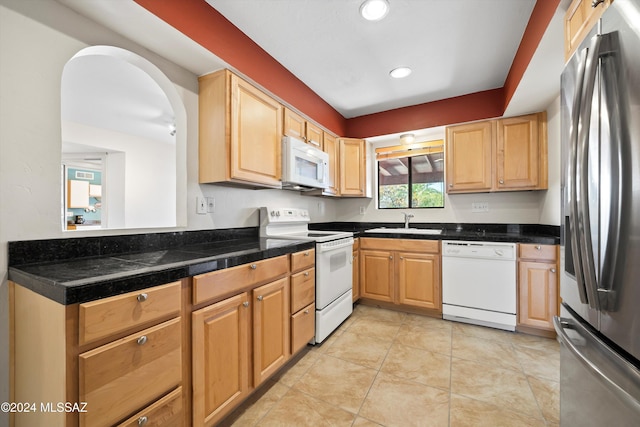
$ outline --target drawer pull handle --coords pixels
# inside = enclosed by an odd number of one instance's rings
[[[255,270],[257,267],[257,265],[255,264],[251,264],[250,267],[251,269]]]
[[[304,312],[304,314],[309,314],[309,310],[307,308]]]
[[[310,253],[309,252],[305,252],[304,255],[306,257],[310,256]]]
[[[143,335],[137,339],[137,344],[140,345],[144,345],[147,341],[148,339],[146,335]]]
[[[306,277],[310,276],[309,275],[309,272],[305,272],[304,275]]]
[[[143,426],[147,424],[148,420],[148,417],[144,416],[142,416],[138,418],[138,424],[139,426]]]
[[[259,301],[263,301],[263,296],[261,295],[257,297],[258,302]]]
[[[143,302],[147,300],[148,298],[148,294],[146,293],[142,293],[137,296],[137,301],[139,302]]]
[[[556,269],[554,268],[553,268],[549,271],[552,271],[550,272],[555,274],[556,273]]]
[[[250,302],[246,301],[244,303],[243,301],[243,306],[245,307],[249,307],[249,303]]]
[[[541,250],[541,246],[540,245],[536,245],[535,248],[537,250]]]

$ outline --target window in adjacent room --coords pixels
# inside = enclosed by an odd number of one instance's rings
[[[378,169],[378,209],[415,208],[444,208],[444,145],[442,140],[436,140],[411,144],[380,148],[376,149],[376,157]]]

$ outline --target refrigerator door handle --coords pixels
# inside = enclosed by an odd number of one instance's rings
[[[598,285],[596,275],[596,269],[592,245],[589,204],[588,199],[588,156],[592,99],[594,93],[596,76],[598,71],[601,42],[601,36],[597,35],[592,38],[586,58],[584,80],[582,87],[578,135],[576,166],[576,192],[578,237],[580,241],[580,255],[582,262],[582,270],[590,308],[599,309],[599,303],[596,290]]]
[[[567,185],[569,189],[569,232],[572,258],[579,295],[580,301],[584,304],[588,304],[589,300],[586,292],[581,256],[580,243],[578,239],[578,214],[576,173],[578,156],[577,157],[578,136],[578,132],[580,120],[580,111],[582,100],[582,88],[584,81],[585,65],[588,49],[585,49],[580,52],[579,63],[578,61],[577,86],[574,94],[569,141],[570,141],[570,149],[568,163]]]
[[[606,245],[602,262],[602,271],[597,292],[601,309],[612,312],[617,310],[618,300],[618,293],[615,289],[616,285],[622,282],[622,274],[624,269],[625,255],[618,249],[624,246],[629,233],[622,234],[624,222],[623,212],[628,212],[626,204],[630,197],[628,185],[632,180],[631,169],[628,164],[631,154],[627,152],[630,145],[627,131],[629,118],[624,107],[625,95],[621,89],[621,82],[620,45],[617,32],[601,35],[601,78],[604,100],[601,104],[601,117],[608,122],[608,130],[609,144],[611,148],[611,157],[608,169],[610,173],[609,199],[609,203],[605,202],[610,208],[610,212]]]
[[[615,354],[602,342],[587,330],[567,319],[562,319],[555,315],[553,319],[553,324],[560,341],[578,361],[614,394],[618,398],[628,406],[636,411],[640,412],[640,403],[637,399],[610,377],[596,364],[587,357],[574,343],[566,332],[566,329],[573,329],[585,339],[597,346],[600,353],[611,353],[606,356],[611,358],[611,363],[615,364],[617,368],[623,371],[630,381],[637,384],[640,379],[637,372],[634,368],[627,366],[628,363]]]

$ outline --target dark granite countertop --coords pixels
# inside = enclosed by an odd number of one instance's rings
[[[314,242],[253,237],[199,243],[145,252],[117,253],[103,256],[80,257],[11,265],[11,243],[26,244],[30,242],[10,242],[10,256],[9,279],[55,301],[65,305],[85,302],[159,285],[195,275],[313,248]],[[33,241],[46,251],[45,241]],[[59,239],[70,240],[69,244],[85,244],[89,242],[70,242],[77,239]],[[62,243],[58,241],[51,241],[53,245]]]
[[[378,233],[365,231],[377,228],[404,228],[404,223],[373,223],[351,222],[332,222],[330,223],[318,223],[310,224],[310,229],[323,230],[350,231],[354,233],[354,237],[397,238],[410,239],[447,240],[487,241],[492,242],[530,243],[556,245],[560,243],[560,226],[525,224],[482,224],[430,223],[410,223],[411,228],[442,230],[440,234],[416,234],[397,232],[399,233]]]

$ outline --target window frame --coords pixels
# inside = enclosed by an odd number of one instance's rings
[[[445,207],[445,197],[444,152],[444,139],[420,142],[412,144],[375,148],[376,162],[377,186],[377,209],[391,210],[396,209],[441,209]],[[413,196],[413,186],[412,159],[419,156],[438,152],[442,152],[443,156],[442,185],[442,206],[429,206],[419,207],[412,206]],[[408,206],[404,207],[381,207],[380,199],[381,195],[380,172],[380,161],[395,159],[407,159],[407,166],[408,170],[407,177],[407,200]]]

